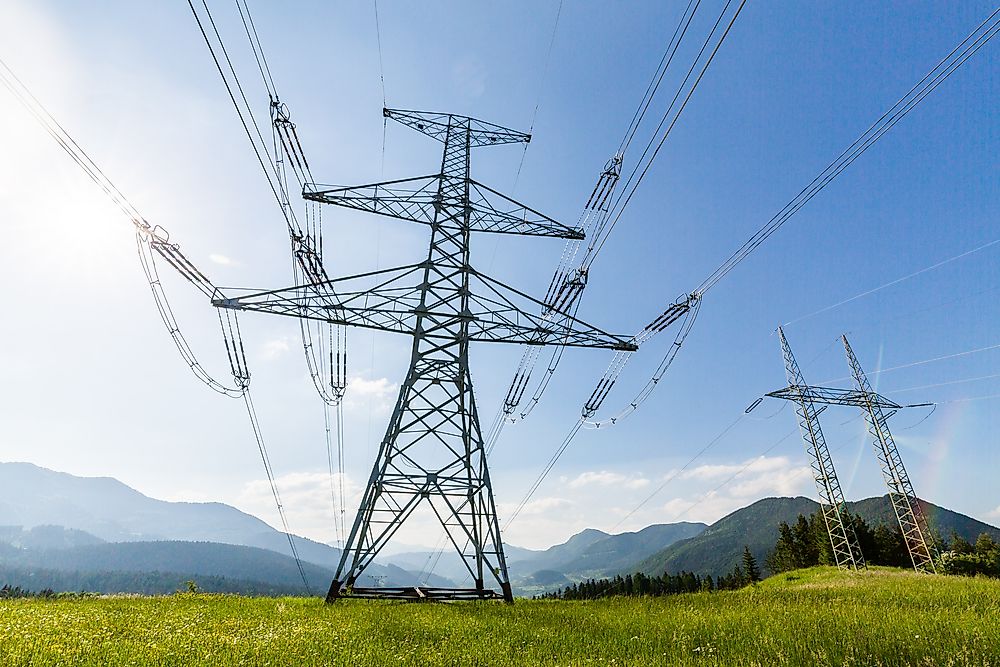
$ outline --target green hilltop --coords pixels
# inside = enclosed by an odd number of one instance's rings
[[[696,574],[717,577],[731,572],[740,562],[745,545],[762,565],[778,539],[780,522],[794,523],[800,514],[808,516],[819,509],[818,502],[802,497],[790,498],[765,498],[722,518],[694,537],[676,542],[654,554],[620,570],[622,574],[636,572],[658,575],[667,572],[689,571]],[[980,533],[987,533],[1000,541],[1000,529],[962,514],[922,501],[921,505],[927,518],[931,532],[947,538],[954,532],[973,543]],[[859,516],[873,526],[881,525],[896,526],[896,519],[888,497],[882,496],[847,503],[848,511]]]

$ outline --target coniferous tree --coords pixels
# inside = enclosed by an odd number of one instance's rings
[[[761,573],[755,558],[746,544],[745,546],[742,558],[742,569],[748,584],[755,584],[761,580]]]
[[[799,567],[796,541],[792,529],[787,522],[782,521],[779,526],[779,537],[774,548],[765,559],[765,565],[772,574],[793,570]]]

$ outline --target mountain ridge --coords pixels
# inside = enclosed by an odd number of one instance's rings
[[[765,498],[732,512],[711,525],[699,535],[677,542],[654,554],[620,570],[621,574],[640,572],[659,575],[666,571],[675,573],[683,570],[715,577],[729,573],[740,563],[744,546],[748,547],[759,563],[763,563],[778,538],[778,526],[783,521],[793,525],[800,513],[807,516],[820,509],[815,500],[799,496]],[[979,533],[986,532],[1000,540],[1000,529],[963,514],[920,500],[931,531],[948,536],[952,531],[974,542]],[[896,519],[887,495],[847,502],[847,509],[874,527],[880,524],[896,526]]]

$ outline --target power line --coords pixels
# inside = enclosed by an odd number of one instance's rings
[[[886,391],[886,393],[893,394],[948,386],[992,379],[1000,378],[1000,374],[989,374],[980,376],[942,382]]]
[[[611,232],[615,227],[656,158],[670,133],[676,124],[736,21],[747,1],[742,0],[718,40],[670,122],[633,184],[633,179],[655,138],[679,98],[702,56],[723,20],[732,0],[727,0],[713,27],[676,92],[640,159],[627,180],[625,185],[612,207],[614,213],[609,226],[592,253],[595,257],[599,254]]]
[[[891,367],[879,369],[869,372],[868,375],[877,375],[915,367],[946,360],[967,356],[978,353],[1000,349],[1000,344],[986,346],[911,362]],[[852,378],[849,376],[844,376],[826,381],[820,384],[828,384]]]
[[[539,81],[535,105],[530,120],[528,134],[532,134],[534,126],[540,106],[541,98],[544,90],[544,86],[548,73],[551,57],[563,6],[563,0],[559,0],[556,14],[546,54]],[[528,143],[525,142],[516,172],[513,184],[512,191],[516,189],[525,159],[528,147]],[[493,249],[495,253],[496,245]]]
[[[836,177],[949,76],[1000,31],[1000,21],[995,18],[1000,12],[999,7],[915,85],[801,191],[695,290],[687,302],[700,304],[705,292],[716,284],[813,197]],[[611,364],[585,408],[585,414],[594,412],[607,395],[624,366],[629,353],[619,353]],[[677,350],[670,349],[651,379],[639,394],[645,400],[655,387]],[[636,337],[644,342],[667,327],[652,328],[648,326]],[[684,327],[691,328],[691,316],[684,318],[679,338],[685,335]],[[631,403],[619,413],[623,415],[635,410]],[[679,301],[668,306],[666,313],[680,305]]]
[[[637,106],[632,118],[619,146],[618,153],[622,154],[626,153],[655,95],[700,4],[701,0],[689,0],[687,5],[672,35],[642,98]]]
[[[383,104],[383,108],[387,108],[387,102],[384,75],[384,69],[381,34],[378,6],[378,0],[374,0],[374,8],[376,29],[379,69],[379,75],[381,86]],[[384,149],[384,136],[383,138],[383,151]],[[385,123],[385,119],[382,121]]]
[[[246,405],[254,433],[291,551],[307,592],[310,590],[298,552],[291,537],[263,438],[249,392],[250,373],[247,369],[244,348],[235,315],[226,314],[225,321],[218,312],[224,343],[237,387],[227,387],[205,372],[181,332],[162,286],[156,266],[154,250],[206,295],[211,297],[218,296],[218,290],[180,251],[178,245],[169,243],[169,235],[162,228],[151,226],[131,202],[18,78],[4,61],[0,60],[0,79],[16,98],[56,142],[129,218],[136,230],[140,261],[159,313],[177,349],[193,373],[211,389],[231,397],[242,397]]]
[[[857,300],[916,277],[999,244],[1000,239],[996,239],[964,252],[893,280],[840,301],[792,320],[781,325],[785,327],[837,308]]]
[[[539,90],[529,125],[528,135],[532,132],[538,112],[542,95],[550,64],[552,52],[556,37],[563,6],[563,0],[559,0],[551,34],[548,45],[544,62],[539,80]]]
[[[675,471],[670,475],[655,489],[649,494],[637,505],[619,520],[610,530],[611,533],[618,528],[647,504],[693,463],[719,442],[742,421],[748,415],[744,411],[732,422],[728,425],[716,436],[712,439],[680,468]]]
[[[278,100],[278,93],[265,57],[263,49],[246,0],[236,0],[237,9],[238,9],[259,70],[264,84],[268,91],[270,97],[274,100]]]
[[[696,298],[692,304],[690,298],[675,303],[633,339],[637,341],[651,337],[683,316],[683,324],[673,343],[668,349],[652,377],[629,404],[607,422],[614,423],[635,411],[651,394],[679,351],[694,322],[701,300]],[[585,424],[597,429],[603,425],[603,421],[590,421],[589,417],[597,411],[611,389],[632,353],[619,351],[584,407],[584,414],[570,430],[507,521],[508,526],[520,513]],[[705,61],[644,168],[620,208],[616,202],[623,200],[621,194],[612,206],[612,212],[617,208],[618,212],[592,252],[589,248],[587,254],[591,259],[598,254],[631,198],[692,96],[746,3],[742,0]],[[732,1],[727,0],[714,25],[686,74],[658,126],[656,132],[660,129],[679,98],[724,19]],[[647,147],[647,152],[655,136],[655,132]]]
[[[948,78],[952,73],[994,37],[1000,28],[1000,20],[993,21],[1000,11],[999,7],[931,70],[804,188],[707,278],[702,283],[696,291],[702,294],[716,284],[746,258],[810,200],[831,182],[929,94]]]
[[[269,457],[249,390],[243,393],[244,400],[255,438],[281,523],[283,531],[287,539],[289,546],[308,596],[312,594],[298,551],[291,533],[288,524]]]

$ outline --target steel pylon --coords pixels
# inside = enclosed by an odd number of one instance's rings
[[[875,451],[904,540],[916,572],[936,573],[933,558],[926,540],[927,526],[919,502],[904,466],[898,449],[890,432],[887,421],[894,411],[887,413],[874,392],[861,365],[853,352],[846,336],[841,336],[857,390],[864,397],[863,408]]]
[[[474,583],[474,597],[499,597],[513,601],[468,362],[469,340],[470,151],[479,141],[482,130],[473,127],[472,119],[451,115],[438,118],[433,126],[444,146],[440,176],[434,200],[430,246],[420,285],[420,308],[436,310],[417,315],[409,369],[400,392],[328,597],[334,600],[345,587],[355,594],[366,593],[354,587],[357,578],[412,512],[423,502],[430,505],[454,547],[460,552]],[[487,576],[500,586],[499,592],[486,588]],[[412,126],[425,133],[429,124],[419,124],[419,116]],[[505,134],[504,139],[527,141],[528,137]],[[401,116],[412,121],[410,113]]]
[[[827,406],[817,407],[805,382],[799,366],[781,327],[778,330],[788,384],[782,397],[794,402],[800,430],[810,461],[810,466],[819,497],[822,513],[836,564],[839,568],[847,570],[866,569],[866,564],[853,527],[844,521],[845,498],[819,421],[819,415]]]
[[[470,178],[471,148],[529,142],[530,135],[465,116],[430,112],[383,109],[384,116],[444,143],[440,172],[429,176],[347,187],[307,183],[302,190],[306,199],[429,225],[431,232],[428,254],[421,263],[273,290],[215,299],[216,307],[263,312],[412,335],[410,364],[327,597],[328,602],[344,596],[407,599],[513,599],[469,367],[469,342],[480,341],[635,350],[637,345],[628,337],[610,334],[480,272],[470,265],[471,231],[582,239],[583,231],[562,224]],[[473,583],[473,588],[367,588],[355,586],[361,574],[409,517],[421,506],[428,506],[443,527],[452,546],[458,551]],[[537,314],[542,305],[559,317]],[[356,288],[360,281],[375,283]]]

